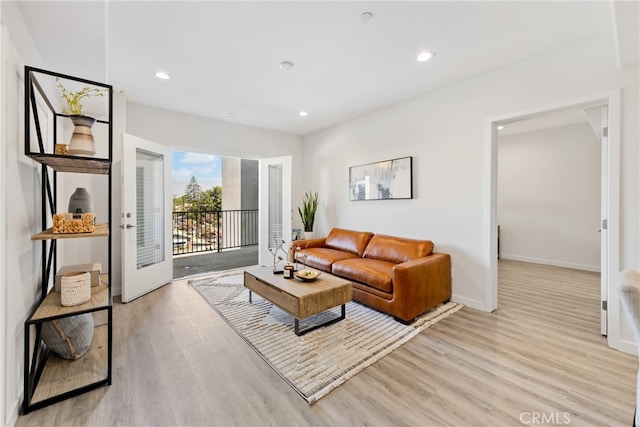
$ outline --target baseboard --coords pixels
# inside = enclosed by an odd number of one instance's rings
[[[534,258],[508,254],[501,254],[500,259],[519,261],[540,264],[548,265],[566,268],[589,271],[594,272],[601,272],[600,266],[589,265],[567,262],[553,260]]]
[[[466,306],[482,311],[487,311],[484,306],[484,302],[468,298],[453,294],[451,298],[451,301],[458,303],[464,304]]]
[[[22,396],[13,406],[13,408],[11,408],[11,414],[7,420],[6,425],[7,426],[15,426],[19,412],[20,408],[20,403],[22,400]]]
[[[638,355],[638,347],[635,342],[632,342],[624,340],[620,340],[617,342],[611,342],[611,348],[626,353],[634,355]]]

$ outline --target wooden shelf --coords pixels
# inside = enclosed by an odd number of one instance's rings
[[[108,237],[109,235],[108,224],[106,223],[96,225],[95,231],[90,233],[78,233],[56,234],[53,233],[53,227],[46,230],[36,234],[31,237],[31,240],[41,240],[64,239],[91,238],[94,237]]]
[[[111,167],[111,163],[110,159],[81,157],[77,156],[33,153],[28,153],[27,156],[40,163],[48,166],[58,172],[84,173],[97,174],[109,174]]]
[[[35,405],[46,400],[83,387],[108,380],[108,324],[94,327],[94,334],[90,350],[78,360],[64,360],[52,352],[47,359],[43,371],[32,399],[31,404]]]
[[[113,87],[109,85],[51,71],[25,66],[24,81],[25,118],[24,141],[24,154],[42,167],[42,197],[43,227],[46,227],[46,215],[55,213],[58,185],[57,173],[77,173],[106,176],[109,186],[108,193],[104,195],[108,203],[108,223],[97,224],[95,230],[89,233],[53,234],[53,227],[31,236],[32,241],[51,241],[42,245],[42,276],[40,294],[24,324],[24,397],[22,403],[23,414],[112,383],[112,355],[113,310],[111,290],[108,274],[112,268],[110,227],[112,223],[113,97]],[[55,154],[53,148],[58,142],[59,133],[55,127],[59,116],[44,89],[53,85],[54,77],[104,89],[107,99],[107,119],[97,121],[105,125],[106,136],[101,132],[99,144],[105,150],[99,154],[103,156],[108,152],[107,158]],[[55,272],[59,245],[54,242],[58,239],[79,239],[105,236],[108,249],[108,261],[107,274],[100,275],[100,286],[91,287],[91,299],[83,304],[65,308],[61,303],[61,293],[50,289]],[[94,320],[94,335],[91,349],[81,358],[75,361],[62,359],[51,351],[41,338],[42,322],[79,315],[90,312]],[[40,117],[54,117],[54,132],[42,126]],[[40,84],[39,78],[46,78],[45,86]]]
[[[61,292],[51,291],[38,307],[27,322],[33,323],[43,321],[54,318],[71,315],[75,313],[80,313],[94,311],[106,308],[112,305],[108,283],[108,278],[102,278],[107,275],[101,275],[101,285],[97,286],[91,288],[91,298],[87,303],[69,307],[61,306]]]

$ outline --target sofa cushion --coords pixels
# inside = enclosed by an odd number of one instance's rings
[[[434,246],[432,242],[428,240],[418,240],[382,235],[377,234],[371,239],[364,252],[363,257],[396,263],[402,263],[430,255],[432,253]]]
[[[348,252],[361,257],[373,235],[371,232],[363,232],[334,228],[325,239],[325,247]]]
[[[311,267],[320,269],[328,272],[332,272],[332,264],[338,261],[354,258],[357,258],[356,255],[338,250],[326,248],[307,248],[296,252],[296,257],[298,262],[302,262]]]
[[[332,265],[332,274],[351,280],[364,283],[372,287],[388,293],[392,292],[392,278],[394,263],[380,260],[361,258],[354,258],[336,262]]]

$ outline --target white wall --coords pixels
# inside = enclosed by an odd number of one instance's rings
[[[500,250],[503,258],[595,271],[600,271],[600,197],[601,143],[587,121],[577,124],[499,137],[498,158],[498,223],[501,227]]]
[[[253,158],[274,157],[291,155],[296,156],[301,156],[302,152],[300,137],[263,129],[240,125],[228,122],[180,113],[128,102],[126,118],[128,133],[180,150],[206,153],[245,158]]]
[[[1,240],[3,247],[2,290],[4,296],[0,300],[0,312],[3,317],[2,346],[4,359],[2,389],[2,425],[14,425],[22,399],[23,373],[24,323],[38,296],[41,273],[41,242],[31,242],[30,236],[41,229],[40,218],[40,168],[24,155],[24,129],[23,68],[26,61],[29,65],[42,66],[40,56],[35,48],[20,14],[14,2],[0,2],[2,25],[2,44],[1,53],[2,77],[0,89],[2,96],[2,134],[0,164],[3,202],[0,207],[3,213]]]
[[[563,47],[535,58],[479,76],[455,85],[333,127],[304,138],[304,167],[315,172],[307,175],[308,187],[318,192],[320,202],[318,224],[321,235],[335,226],[434,240],[436,250],[451,253],[454,271],[453,299],[484,310],[486,298],[485,291],[490,269],[484,232],[489,219],[484,217],[490,196],[485,185],[489,170],[485,143],[487,118],[566,101],[622,87],[621,178],[621,235],[620,268],[638,268],[638,209],[639,199],[638,176],[638,66],[617,69],[613,39],[606,37],[571,47]],[[347,190],[349,166],[410,155],[414,157],[414,200],[396,201],[349,202]]]
[[[121,179],[122,137],[125,128],[126,106],[125,97],[115,89],[113,100],[113,125],[112,184],[112,237],[111,272],[108,267],[108,244],[106,239],[58,240],[60,258],[59,265],[72,265],[93,262],[101,262],[102,272],[109,272],[113,295],[119,295],[121,288],[121,231],[119,227],[121,214]],[[108,223],[108,175],[77,174],[67,173],[58,175],[59,184],[58,201],[58,209],[66,211],[69,199],[77,187],[85,187],[91,193],[97,223]],[[97,157],[108,158],[108,129],[106,125],[94,125],[92,130],[96,143]]]

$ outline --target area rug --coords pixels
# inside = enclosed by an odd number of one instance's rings
[[[311,405],[366,368],[401,346],[422,331],[459,310],[464,305],[451,302],[437,306],[410,325],[401,324],[388,315],[378,312],[356,302],[346,304],[346,319],[299,337],[294,334],[293,318],[253,292],[253,303],[249,303],[249,295],[243,284],[243,273],[224,276],[190,280],[189,283],[260,356]],[[321,323],[324,316],[335,316],[340,314],[340,307],[305,320],[310,323]],[[302,330],[307,325],[301,322]]]

